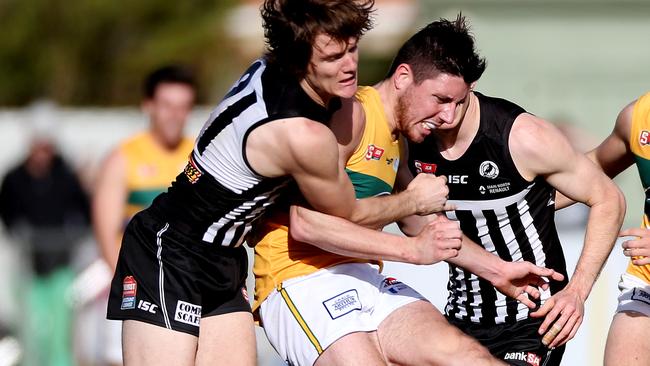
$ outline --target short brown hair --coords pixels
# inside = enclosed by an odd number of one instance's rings
[[[446,73],[451,75],[463,77],[464,81],[469,84],[479,79],[486,68],[486,60],[479,56],[474,43],[474,38],[470,32],[469,26],[463,14],[459,14],[455,20],[440,19],[429,24],[419,31],[403,44],[397,54],[386,77],[391,77],[400,64],[408,64],[414,72],[414,81],[418,84],[425,80],[433,77],[438,73]]]
[[[300,78],[304,76],[309,61],[312,55],[312,46],[317,35],[324,34],[331,36],[334,40],[345,42],[350,38],[359,38],[373,26],[371,16],[374,0],[265,0],[261,10],[267,47],[266,57],[267,61]]]

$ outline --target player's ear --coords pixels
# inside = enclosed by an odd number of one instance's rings
[[[396,69],[393,75],[394,86],[396,90],[403,90],[413,83],[413,72],[411,68],[408,64],[402,63]]]

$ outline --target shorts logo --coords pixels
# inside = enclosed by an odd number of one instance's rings
[[[156,313],[156,309],[158,306],[147,301],[141,300],[138,303],[138,309],[154,314]]]
[[[174,320],[180,322],[198,327],[200,323],[201,313],[201,306],[182,301],[179,300],[177,303]]]
[[[433,163],[428,163],[422,162],[418,160],[415,160],[414,163],[415,168],[417,173],[435,174],[437,167],[437,165]]]
[[[362,309],[358,294],[356,290],[352,289],[342,293],[323,302],[323,306],[324,305],[329,314],[332,319],[336,319],[353,311]]]
[[[396,294],[403,290],[407,288],[407,286],[401,282],[396,279],[391,277],[388,277],[383,280],[382,287],[388,291],[394,294]]]
[[[646,292],[639,288],[634,288],[632,293],[631,300],[634,300],[643,302],[647,304],[650,304],[650,294]]]
[[[650,142],[650,132],[646,130],[644,130],[640,132],[639,141],[640,145],[643,146],[648,145]]]
[[[376,146],[372,144],[371,144],[369,145],[368,146],[367,151],[365,155],[365,159],[368,160],[380,160],[384,152],[384,149]]]
[[[512,360],[523,361],[532,366],[540,366],[541,362],[541,358],[542,357],[530,352],[526,352],[520,351],[522,352],[514,352],[506,353],[503,360]]]
[[[126,276],[123,281],[123,292],[122,297],[121,310],[134,309],[136,305],[137,283],[133,276]]]
[[[485,161],[483,162],[482,162],[479,168],[479,174],[484,177],[492,179],[494,179],[498,176],[499,172],[499,169],[495,162],[489,161]]]
[[[247,291],[245,287],[242,287],[241,291],[244,298],[248,303],[250,301],[248,295]]]

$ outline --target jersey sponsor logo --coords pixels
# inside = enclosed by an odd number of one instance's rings
[[[336,319],[349,313],[356,310],[361,310],[361,303],[358,295],[357,290],[353,289],[342,293],[334,297],[327,300],[323,301],[323,304],[332,319]]]
[[[512,360],[523,361],[527,363],[532,366],[540,366],[541,358],[542,357],[530,352],[526,352],[520,351],[522,352],[512,352],[508,353],[504,356],[504,360]]]
[[[201,306],[179,300],[176,305],[175,318],[176,321],[184,323],[198,327],[200,323],[201,313]]]
[[[437,165],[433,163],[428,163],[422,162],[418,160],[415,160],[414,163],[415,168],[417,173],[435,174],[437,167]]]
[[[394,294],[396,294],[403,290],[407,288],[407,285],[403,284],[403,283],[396,279],[391,277],[388,277],[384,279],[382,283],[382,287],[388,291]]]
[[[137,283],[133,276],[126,276],[123,280],[123,290],[122,297],[121,310],[134,309],[136,305]]]
[[[650,304],[650,293],[646,292],[639,288],[634,288],[633,291],[631,298],[633,300],[640,301],[646,303],[646,304]]]
[[[640,132],[639,138],[639,142],[641,146],[644,146],[649,144],[650,142],[650,132],[646,130],[644,130]]]
[[[492,179],[494,179],[498,176],[499,172],[499,169],[495,162],[489,161],[485,161],[480,164],[479,169],[479,174],[484,177]]]
[[[138,309],[154,314],[156,313],[156,309],[158,306],[158,305],[150,303],[150,302],[142,300],[141,299],[138,303]]]
[[[379,147],[372,144],[368,145],[367,151],[365,155],[365,159],[368,160],[380,160],[383,155],[385,150],[384,149]]]
[[[197,168],[195,163],[190,155],[188,162],[184,169],[184,173],[192,184],[196,183],[201,176],[202,174],[198,168]]]
[[[491,194],[506,192],[510,190],[510,182],[503,182],[505,183],[501,183],[492,185],[487,185],[487,191]]]
[[[449,175],[448,174],[447,179],[448,184],[467,184],[468,182],[468,178],[470,178],[466,175]]]

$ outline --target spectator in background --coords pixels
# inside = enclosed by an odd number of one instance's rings
[[[88,200],[77,176],[59,154],[51,136],[41,131],[33,136],[26,160],[10,170],[3,179],[0,191],[0,217],[16,243],[21,244],[31,263],[27,284],[18,286],[24,290],[25,305],[22,311],[26,318],[19,320],[23,327],[24,365],[44,365],[59,366],[72,365],[71,328],[71,308],[63,297],[74,276],[70,261],[75,244],[82,238],[88,226],[89,216]],[[52,130],[50,114],[47,129]]]
[[[184,137],[183,132],[195,100],[195,83],[192,73],[184,67],[173,65],[154,70],[144,81],[144,99],[142,103],[142,109],[149,118],[149,128],[122,142],[106,159],[100,171],[93,196],[92,209],[93,229],[103,258],[110,268],[111,276],[115,269],[123,229],[134,214],[150,205],[151,201],[168,187],[174,178],[183,170],[193,146],[194,139]],[[108,364],[121,364],[121,322],[109,321],[104,359]],[[101,300],[103,304],[102,309],[105,313],[110,278],[107,279],[105,292]]]

